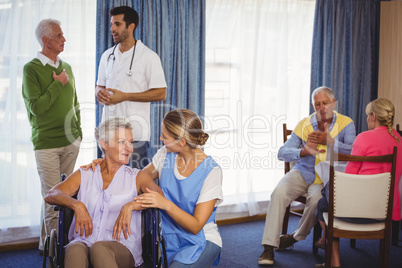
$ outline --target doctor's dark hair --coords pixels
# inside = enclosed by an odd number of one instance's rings
[[[197,146],[204,145],[208,139],[209,135],[203,131],[202,123],[200,119],[193,111],[186,109],[177,109],[169,112],[165,114],[163,121],[164,126],[171,136],[177,139],[184,139],[188,145],[192,148],[196,148]]]
[[[114,16],[123,14],[124,15],[123,20],[124,20],[126,24],[126,29],[132,23],[136,24],[135,25],[134,32],[137,27],[139,22],[139,16],[137,12],[132,8],[128,6],[118,6],[120,7],[116,7],[110,10],[110,16]]]

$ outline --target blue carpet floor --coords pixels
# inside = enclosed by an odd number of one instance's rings
[[[26,249],[28,250],[12,251],[4,252],[0,252],[0,267],[3,268],[31,268],[42,267],[42,258],[39,254],[39,253],[38,249]]]
[[[244,268],[263,267],[258,265],[257,261],[263,249],[261,245],[261,239],[264,227],[264,221],[257,221],[253,222],[219,226],[223,241],[223,245],[221,262],[218,267],[233,268]],[[312,252],[312,234],[310,234],[306,240],[297,242],[294,246],[294,248],[281,251],[275,251],[275,262],[272,267],[278,268],[281,267],[314,268],[315,263],[324,263],[325,253],[321,248],[316,256]],[[356,240],[356,249],[351,249],[349,245],[349,240],[341,239],[341,257],[342,267],[363,267],[365,268],[378,267],[378,254],[379,244],[378,240]],[[0,268],[19,268],[42,267],[42,259],[39,255],[37,249],[5,252],[0,252]],[[399,247],[391,246],[390,257],[390,267],[402,268],[402,240],[400,236]],[[299,218],[291,215],[288,229],[291,233],[297,226]]]
[[[261,243],[262,236],[264,228],[264,221],[257,221],[253,222],[219,226],[223,241],[222,256],[219,267],[244,268],[265,267],[258,265],[257,261],[263,250]],[[294,244],[294,248],[280,251],[275,251],[275,261],[272,267],[279,268],[281,267],[314,268],[316,263],[323,263],[325,260],[325,251],[320,248],[317,255],[312,254],[312,232],[304,241],[300,241]],[[379,245],[379,240],[356,240],[356,249],[350,249],[349,240],[345,239],[341,239],[340,252],[342,267],[360,267],[365,268],[378,267]],[[390,255],[390,267],[402,268],[402,247],[391,246]],[[293,232],[298,225],[299,217],[291,215],[289,222],[289,233]],[[399,241],[399,246],[402,246],[402,241]]]

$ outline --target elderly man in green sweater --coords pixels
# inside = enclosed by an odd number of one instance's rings
[[[58,56],[64,49],[65,40],[59,21],[51,19],[41,20],[36,29],[36,36],[42,47],[42,51],[38,52],[37,57],[33,59],[24,66],[23,75],[22,93],[27,111],[29,121],[32,127],[32,139],[39,176],[41,181],[41,193],[44,198],[50,189],[60,181],[60,175],[65,172],[68,176],[73,171],[78,154],[82,135],[79,105],[76,92],[74,76],[70,65],[61,60]],[[42,253],[46,236],[53,229],[58,229],[58,215],[51,206],[43,202],[41,214],[41,233],[39,249]]]

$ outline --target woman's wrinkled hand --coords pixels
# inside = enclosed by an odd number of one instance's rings
[[[85,205],[80,201],[79,201],[74,204],[74,214],[76,223],[75,226],[75,233],[80,235],[81,237],[84,235],[86,236],[84,237],[88,237],[92,234],[93,230],[93,223]]]
[[[112,238],[118,240],[116,241],[120,241],[121,232],[123,232],[124,237],[127,241],[129,235],[130,237],[131,235],[131,221],[133,209],[132,204],[131,206],[130,203],[123,206],[116,221],[113,229],[113,233]]]

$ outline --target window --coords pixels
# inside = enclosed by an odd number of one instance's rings
[[[81,117],[84,137],[76,165],[90,162],[94,158],[96,145],[93,133],[95,125],[94,99],[95,89],[95,54],[96,0],[75,1],[71,0],[2,0],[0,4],[0,173],[0,243],[39,236],[40,209],[42,200],[40,182],[36,167],[36,163],[32,144],[30,140],[31,130],[21,92],[23,65],[35,57],[41,49],[35,36],[35,29],[38,23],[42,19],[51,17],[60,21],[62,29],[66,38],[65,49],[59,56],[71,65],[75,76],[77,92],[81,107]]]
[[[286,122],[292,129],[301,118],[308,115],[310,100],[310,67],[315,1],[299,0],[278,1],[206,0],[206,88],[205,127],[211,135],[205,149],[206,153],[212,155],[223,169],[223,187],[225,198],[221,211],[225,211],[225,206],[230,207],[229,212],[239,212],[246,211],[250,214],[266,213],[266,206],[262,208],[258,202],[267,200],[270,193],[283,175],[283,163],[277,159],[277,152],[282,143],[282,124]]]

